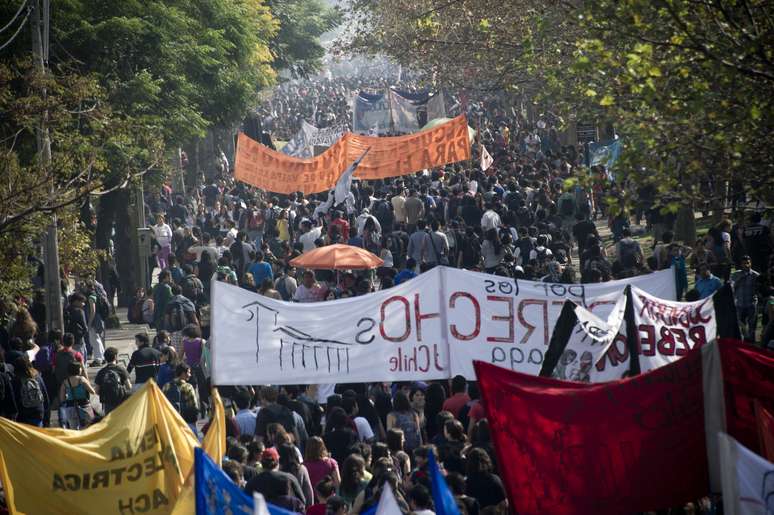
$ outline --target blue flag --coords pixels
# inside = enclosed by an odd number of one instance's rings
[[[436,515],[460,515],[459,509],[452,493],[439,469],[433,451],[428,455],[428,469],[430,477],[432,489],[432,495],[435,507],[435,511]]]
[[[196,515],[216,515],[228,513],[252,515],[254,508],[253,500],[220,469],[201,448],[195,448],[195,483]]]
[[[592,142],[588,144],[588,164],[589,166],[604,165],[608,171],[612,170],[621,153],[622,145],[622,141],[619,137],[615,139],[604,143]]]

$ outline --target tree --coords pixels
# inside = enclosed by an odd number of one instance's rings
[[[674,210],[703,196],[718,206],[728,186],[770,203],[774,186],[774,155],[770,148],[774,94],[774,8],[770,2],[751,0],[709,2],[690,0],[612,0],[495,2],[490,0],[351,1],[348,6],[349,34],[343,43],[348,50],[370,53],[383,52],[402,63],[423,70],[443,84],[474,90],[507,90],[519,92],[535,104],[559,114],[565,119],[597,120],[600,124],[612,123],[626,144],[617,171],[619,181],[629,180],[633,186],[656,185],[659,205]]]
[[[288,71],[293,77],[306,77],[318,71],[325,53],[325,49],[319,41],[320,36],[338,26],[341,20],[341,13],[337,8],[328,6],[320,0],[270,0],[268,4],[274,17],[279,23],[279,30],[276,37],[272,41],[270,47],[275,58],[274,65],[275,69]]]

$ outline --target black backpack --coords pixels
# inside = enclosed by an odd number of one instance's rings
[[[100,386],[100,399],[102,403],[113,407],[118,406],[128,396],[128,392],[126,386],[119,373],[113,368],[106,368],[105,373]]]
[[[165,314],[169,316],[169,321],[166,328],[169,331],[176,332],[181,331],[188,323],[188,319],[183,304],[179,302],[170,302],[166,310]]]
[[[374,209],[374,216],[379,222],[382,227],[383,232],[386,228],[391,228],[394,222],[394,214],[391,206],[389,202],[385,200],[379,200],[377,204]]]
[[[195,303],[199,302],[203,299],[204,289],[203,284],[199,278],[193,275],[189,275],[184,278],[182,286],[182,292],[184,296]]]
[[[100,292],[95,292],[96,302],[95,308],[97,312],[103,321],[105,321],[109,318],[110,314],[110,308],[107,297],[100,294]]]
[[[164,393],[166,397],[180,415],[184,415],[189,410],[193,409],[193,407],[187,405],[183,396],[180,386],[176,380],[169,382],[166,390]]]
[[[76,308],[67,308],[64,313],[64,317],[65,331],[73,334],[75,338],[75,344],[77,345],[82,343],[88,334],[88,328],[83,323],[82,317],[76,317],[74,312]]]
[[[64,351],[60,351],[56,353],[54,360],[54,373],[58,384],[60,384],[68,377],[68,365],[76,361],[74,354],[72,352]]]
[[[295,442],[299,442],[299,434],[293,413],[289,408],[278,404],[274,404],[261,409],[258,414],[258,424],[256,424],[256,432],[260,426],[264,433],[269,425],[275,423],[281,424],[287,432],[294,435]]]

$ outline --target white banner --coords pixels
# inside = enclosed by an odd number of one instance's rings
[[[720,431],[717,435],[719,443],[724,515],[766,515],[774,513],[774,464],[751,451],[727,434]]]
[[[224,283],[212,282],[213,379],[215,384],[287,384],[424,380],[446,378],[459,374],[474,380],[473,360],[481,360],[537,376],[563,301],[568,298],[594,308],[597,296],[621,293],[626,284],[633,283],[662,298],[675,299],[674,273],[668,270],[620,281],[589,285],[530,282],[444,267],[437,267],[401,285],[360,297],[317,303],[297,304],[278,301]],[[606,317],[616,301],[605,298],[604,303],[610,307],[600,315]]]
[[[627,284],[636,284],[659,298],[676,299],[674,274],[671,269],[618,281],[593,284],[565,284],[523,281],[457,269],[449,271],[447,282],[449,305],[451,376],[459,374],[474,380],[473,360],[479,360],[533,375],[538,375],[555,325],[565,300],[569,299],[588,307],[600,318],[606,318],[615,304],[616,296],[623,292]]]
[[[412,133],[419,131],[419,126],[416,105],[411,101],[404,98],[394,91],[390,89],[390,105],[392,118],[392,122],[396,131],[406,133]]]
[[[702,346],[717,339],[717,323],[713,296],[694,302],[680,302],[664,300],[643,289],[632,287],[632,299],[634,311],[634,322],[637,330],[640,353],[640,368],[642,373],[672,362],[688,353],[692,348]]]
[[[304,158],[311,158],[314,156],[313,151],[313,145],[312,140],[318,131],[316,127],[302,120],[302,127],[287,143],[280,151],[285,154],[293,157]]]

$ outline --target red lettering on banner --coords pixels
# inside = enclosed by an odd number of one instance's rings
[[[651,299],[641,295],[640,294],[639,299],[642,304],[639,314],[640,318],[647,314],[652,319],[659,321],[668,326],[681,326],[685,328],[701,324],[706,324],[712,320],[711,312],[703,313],[704,308],[711,299],[706,300],[696,307],[690,306],[679,306],[660,302],[656,299]]]
[[[462,341],[467,341],[475,339],[480,334],[481,316],[480,304],[474,296],[467,292],[457,291],[450,296],[449,303],[449,309],[455,309],[457,298],[466,298],[472,303],[474,311],[474,328],[472,332],[468,334],[464,334],[460,333],[456,324],[450,324],[450,331],[453,337]]]
[[[495,296],[487,296],[487,300],[491,301],[504,302],[508,305],[508,316],[496,315],[491,315],[491,321],[505,321],[508,325],[508,337],[496,336],[487,336],[487,342],[493,342],[514,343],[514,324],[513,297]]]
[[[689,334],[688,339],[693,343],[691,348],[697,348],[702,346],[706,344],[706,332],[704,326],[697,326],[689,329]]]
[[[414,312],[416,329],[417,337],[417,341],[422,341],[422,334],[421,330],[422,326],[422,320],[436,318],[440,318],[440,313],[436,313],[422,314],[420,312],[419,293],[415,293],[414,300]]]
[[[380,311],[380,322],[379,327],[381,336],[386,340],[394,342],[398,342],[405,341],[409,336],[411,332],[410,309],[410,305],[408,300],[401,296],[392,296],[382,303]],[[401,336],[393,337],[386,334],[384,322],[385,322],[385,313],[387,305],[393,302],[399,302],[403,304],[405,327],[405,331]]]
[[[681,329],[677,328],[672,328],[670,332],[673,334],[674,340],[676,344],[675,349],[675,355],[682,356],[687,354],[690,349],[687,340],[685,331]]]
[[[608,359],[612,368],[624,362],[629,358],[629,354],[627,342],[625,336],[618,334],[605,354],[603,358],[598,361],[595,366],[598,371],[604,371],[606,362]],[[619,345],[622,350],[619,349]]]
[[[640,335],[642,335],[639,341],[639,353],[644,356],[651,356],[655,355],[656,347],[656,343],[655,328],[651,325],[641,324],[638,328]],[[646,349],[646,344],[648,348]]]
[[[659,354],[666,356],[671,356],[675,354],[675,338],[672,333],[670,329],[666,327],[662,327],[660,330],[660,339],[658,342],[656,347]]]
[[[519,303],[518,314],[518,320],[527,330],[524,336],[521,338],[520,343],[527,343],[527,342],[536,328],[536,326],[529,323],[524,317],[524,310],[526,306],[533,305],[542,306],[543,323],[544,333],[544,344],[548,344],[549,340],[548,327],[548,322],[547,301],[543,300],[527,299],[522,301]]]

